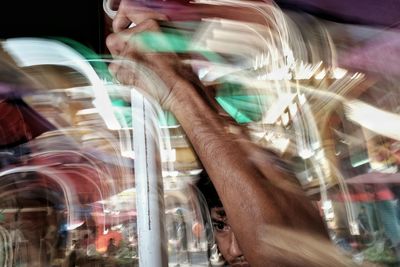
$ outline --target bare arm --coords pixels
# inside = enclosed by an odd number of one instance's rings
[[[325,228],[317,211],[306,197],[300,193],[301,189],[289,192],[275,185],[272,180],[286,179],[285,174],[273,166],[275,160],[269,156],[263,158],[265,167],[269,172],[268,176],[263,175],[256,165],[249,159],[246,147],[247,141],[229,133],[217,114],[207,105],[197,93],[193,85],[183,81],[177,84],[173,91],[175,100],[170,108],[181,124],[209,175],[220,197],[230,223],[241,247],[246,257],[253,266],[265,266],[266,261],[283,267],[282,262],[275,262],[269,254],[273,251],[265,246],[264,238],[269,238],[266,232],[267,226],[272,225],[307,232],[309,236],[313,236],[318,239],[324,239],[326,235]],[[269,176],[274,176],[270,181]]]
[[[302,192],[299,184],[291,183],[290,190],[278,185],[277,181],[295,180],[276,166],[275,158],[266,154],[247,140],[228,131],[225,123],[203,97],[201,85],[180,63],[179,58],[175,55],[157,54],[143,50],[137,43],[129,41],[129,36],[133,36],[145,31],[159,31],[156,19],[167,19],[155,13],[133,7],[126,9],[122,6],[114,26],[115,33],[108,38],[107,43],[113,55],[140,61],[157,74],[165,83],[167,90],[160,92],[148,92],[160,102],[164,108],[172,111],[181,124],[209,175],[220,197],[229,221],[246,258],[252,266],[341,266],[340,261],[322,257],[336,255],[333,247],[328,241],[323,222],[315,208]],[[110,66],[111,70],[120,81],[132,84],[146,85],[132,79],[131,71],[115,64]],[[135,22],[136,27],[124,30],[120,25],[126,26],[128,20]],[[312,246],[302,243],[305,236],[314,242]],[[292,234],[280,238],[279,229]],[[294,248],[291,257],[287,255],[288,247]],[[321,252],[321,247],[328,248]],[[319,263],[315,258],[320,257]],[[304,251],[298,249],[300,245]],[[310,253],[316,257],[309,257]],[[119,21],[125,21],[122,25]]]

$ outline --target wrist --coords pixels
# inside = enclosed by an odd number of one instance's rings
[[[194,100],[198,98],[196,90],[193,84],[192,84],[186,80],[179,78],[171,90],[167,105],[169,110],[177,116],[182,112],[187,111],[187,108],[194,105]]]

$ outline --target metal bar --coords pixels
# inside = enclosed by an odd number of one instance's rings
[[[160,152],[157,144],[158,138],[158,120],[155,112],[150,103],[139,92],[132,90],[131,98],[132,108],[132,116],[134,132],[133,137],[135,159],[134,157],[135,174],[136,200],[138,235],[139,267],[164,267],[168,266],[168,258],[164,225],[165,220],[163,184],[162,180]]]

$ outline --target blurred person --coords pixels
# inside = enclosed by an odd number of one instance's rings
[[[176,225],[177,246],[177,256],[178,262],[187,262],[189,261],[188,250],[187,252],[188,246],[188,239],[186,225],[185,219],[182,211],[179,207],[176,211],[176,221],[174,222]]]
[[[116,63],[110,64],[109,69],[120,82],[139,87],[156,99],[164,109],[172,112],[181,124],[210,178],[220,201],[220,206],[210,207],[216,234],[216,242],[224,257],[232,266],[351,266],[349,262],[338,254],[335,247],[330,243],[324,224],[317,209],[305,195],[295,177],[279,164],[280,160],[277,156],[255,145],[243,134],[237,134],[240,129],[238,125],[221,119],[212,98],[208,97],[203,86],[194,73],[181,62],[179,55],[172,53],[157,53],[148,49],[133,39],[139,34],[146,32],[161,32],[159,21],[168,21],[168,16],[160,8],[153,10],[132,1],[122,0],[117,15],[113,22],[114,33],[107,37],[107,46],[114,57],[132,60],[144,65],[158,76],[165,84],[164,89],[152,90],[135,70]],[[206,8],[215,16],[234,19],[236,14],[241,20],[262,21],[262,16],[251,15],[251,11],[210,5]]]
[[[325,240],[308,235],[304,235],[298,231],[293,231],[289,229],[281,229],[272,227],[264,232],[265,239],[259,243],[264,245],[268,244],[272,244],[271,249],[275,250],[276,255],[272,256],[271,259],[276,259],[278,266],[351,266],[351,263],[343,261],[342,263],[334,257],[341,257],[336,255],[335,249],[331,247],[331,244]],[[209,210],[212,223],[213,233],[214,239],[217,249],[211,256],[210,260],[219,261],[218,254],[220,253],[229,266],[250,266],[244,254],[232,228],[230,221],[216,190],[206,172],[202,172],[199,179],[195,185],[199,190],[206,202]],[[292,240],[285,240],[285,236],[278,231],[286,231]],[[308,255],[302,253],[303,249],[314,252]],[[288,243],[283,245],[281,252],[279,252],[279,248],[283,240]],[[249,217],[248,227],[252,226],[252,218]],[[298,263],[291,263],[294,259]],[[329,263],[332,259],[335,263]],[[221,265],[218,261],[215,265]],[[285,255],[280,255],[280,253],[286,253]],[[276,238],[276,244],[273,243]],[[260,266],[251,264],[251,266]],[[327,257],[324,261],[323,257]],[[287,257],[285,259],[280,257]],[[264,240],[269,239],[269,241]]]
[[[47,225],[47,229],[45,234],[44,239],[46,250],[46,259],[50,262],[52,262],[55,258],[56,254],[57,234],[57,227],[55,223],[50,221],[49,221]]]
[[[78,266],[78,259],[80,255],[79,254],[80,244],[78,240],[73,240],[72,243],[71,247],[71,251],[69,255],[68,256],[67,261],[68,263],[68,267],[73,267]]]
[[[371,228],[368,216],[369,217],[367,212],[365,206],[361,206],[360,211],[357,217],[357,219],[361,228],[361,229],[365,235],[368,235],[372,230],[372,226]]]
[[[14,265],[18,265],[22,264],[23,260],[23,253],[21,245],[25,240],[24,234],[21,230],[23,229],[22,225],[21,214],[21,209],[19,209],[15,212],[14,217],[14,221],[9,233],[10,235],[10,239],[12,243],[13,254],[15,255],[13,262]]]
[[[219,251],[223,257],[230,266],[248,266],[248,262],[246,260],[233,232],[228,219],[226,213],[212,184],[210,180],[202,173],[202,178],[198,181],[196,185],[206,200],[207,205],[209,209],[211,218],[215,241]]]
[[[203,228],[202,224],[196,219],[192,225],[192,232],[194,236],[194,249],[200,249],[201,243],[201,236],[204,229]]]
[[[96,253],[96,248],[95,244],[96,238],[94,233],[90,230],[88,234],[87,232],[83,237],[83,238],[81,242],[81,246],[83,249],[84,253],[88,256],[94,256]]]
[[[110,238],[109,241],[107,248],[107,255],[110,256],[115,256],[117,254],[118,248],[116,244],[116,242],[114,238]]]

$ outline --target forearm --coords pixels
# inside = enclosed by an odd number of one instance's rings
[[[255,263],[263,258],[253,249],[263,241],[257,238],[262,236],[263,227],[270,225],[298,228],[320,235],[323,231],[322,221],[307,199],[301,195],[292,195],[281,188],[277,188],[269,181],[268,177],[264,177],[252,162],[248,159],[245,151],[242,147],[238,137],[228,132],[219,117],[203,100],[191,84],[182,81],[174,91],[175,100],[172,110],[181,124],[210,177],[221,199],[231,225],[239,241],[246,256]],[[278,170],[273,169],[273,162],[266,162],[271,168],[271,174],[275,176],[274,179],[286,179]]]

